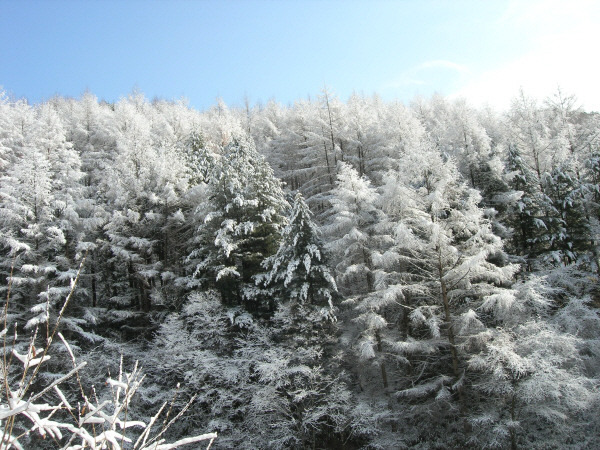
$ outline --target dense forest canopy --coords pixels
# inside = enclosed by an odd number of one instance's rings
[[[114,430],[148,424],[164,402],[185,413],[163,435],[171,442],[216,431],[213,448],[599,448],[600,440],[598,389],[600,372],[600,114],[579,109],[576,99],[559,90],[542,102],[517,92],[508,111],[500,112],[441,97],[418,98],[408,105],[355,94],[343,102],[326,88],[315,98],[284,106],[275,102],[232,109],[220,101],[207,111],[194,111],[182,101],[149,100],[137,92],[115,103],[101,102],[90,92],[77,99],[56,97],[35,106],[0,95],[0,288],[6,298],[2,397],[0,411],[5,446],[17,436],[25,449],[93,445],[92,428],[113,448],[134,446]],[[111,393],[95,389],[122,372],[137,362],[145,374],[144,382],[110,421],[84,421],[86,409],[68,409],[85,395],[89,411]],[[47,418],[43,408],[16,418],[14,399],[27,376],[10,355],[30,355],[50,342],[48,329],[58,321],[65,344],[56,343],[38,362],[30,384],[47,405],[59,405]],[[74,360],[88,363],[56,389],[43,389],[73,370]]]

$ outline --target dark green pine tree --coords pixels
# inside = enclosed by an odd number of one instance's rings
[[[518,199],[510,204],[507,213],[507,222],[513,229],[510,252],[529,259],[541,252],[541,245],[540,234],[546,225],[540,218],[541,212],[539,203],[541,198],[540,185],[535,174],[524,161],[517,147],[509,144],[506,166],[507,176],[510,187],[515,191],[523,193]]]
[[[280,231],[285,222],[284,212],[289,206],[284,196],[280,181],[274,175],[272,169],[256,149],[251,140],[244,138],[229,143],[215,164],[208,180],[208,201],[205,206],[206,214],[204,221],[197,230],[196,247],[187,259],[195,259],[199,261],[194,270],[194,277],[199,276],[207,285],[216,287],[220,292],[225,303],[232,305],[243,305],[253,313],[264,312],[268,305],[264,305],[257,293],[255,275],[261,273],[263,260],[274,254],[278,248]]]
[[[600,217],[600,210],[599,212],[600,204],[600,147],[593,148],[590,144],[590,153],[585,162],[585,177],[587,185],[585,189],[589,192],[588,198],[588,202],[591,206],[592,211],[596,213],[596,216]]]
[[[277,253],[264,261],[263,265],[268,272],[257,277],[257,283],[266,287],[270,291],[270,296],[284,308],[289,308],[293,315],[301,309],[309,308],[311,313],[318,312],[322,317],[333,319],[333,301],[337,293],[337,286],[326,264],[324,252],[317,225],[312,220],[312,214],[302,195],[297,192],[288,220],[288,224],[283,230],[281,237],[281,242]]]
[[[548,219],[551,242],[550,253],[551,260],[555,263],[570,264],[575,262],[589,251],[591,238],[589,220],[585,210],[585,204],[583,194],[583,189],[571,160],[565,160],[548,174],[544,180],[545,190],[552,207],[553,216]]]

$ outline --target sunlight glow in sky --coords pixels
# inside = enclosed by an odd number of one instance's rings
[[[211,106],[219,96],[229,104],[240,105],[246,96],[251,103],[274,99],[285,104],[301,98],[316,96],[325,84],[344,101],[354,91],[368,95],[378,92],[385,100],[398,99],[407,103],[417,95],[428,97],[435,92],[453,97],[462,96],[477,105],[486,103],[504,109],[522,86],[526,93],[541,98],[553,94],[559,85],[564,93],[575,94],[585,109],[600,110],[599,68],[597,46],[600,21],[600,2],[591,0],[534,0],[316,1],[190,0],[158,1],[34,1],[0,0],[0,84],[8,94],[38,102],[57,94],[77,97],[87,90],[108,101],[115,101],[137,88],[149,98],[189,99],[191,106],[201,109]]]

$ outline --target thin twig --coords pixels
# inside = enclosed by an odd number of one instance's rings
[[[75,279],[71,284],[71,288],[69,293],[67,297],[57,318],[55,325],[51,334],[47,342],[42,355],[41,359],[43,361],[48,352],[51,345],[54,337],[58,330],[59,325],[66,309],[72,297],[78,282],[85,260],[87,256],[87,250],[86,253],[82,259]],[[33,381],[37,375],[40,369],[41,364],[36,366],[35,370],[23,392],[23,396],[30,387]]]

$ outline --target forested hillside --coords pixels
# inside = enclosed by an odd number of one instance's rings
[[[325,89],[318,97],[284,106],[277,103],[229,109],[222,101],[207,111],[195,111],[182,102],[148,100],[137,92],[115,103],[102,102],[89,92],[78,99],[56,97],[37,105],[0,96],[0,288],[5,299],[3,382],[0,418],[6,440],[18,436],[23,448],[58,448],[87,442],[70,428],[43,438],[38,416],[15,417],[12,387],[26,381],[16,355],[36,355],[29,342],[44,348],[55,323],[71,350],[56,341],[33,373],[31,392],[39,392],[74,369],[74,361],[88,363],[38,400],[61,407],[50,414],[57,424],[69,421],[98,435],[106,424],[81,419],[111,392],[99,388],[137,361],[146,377],[127,406],[121,428],[147,423],[166,401],[171,419],[193,398],[188,410],[162,435],[170,442],[212,431],[219,435],[210,448],[379,448],[383,449],[508,448],[599,448],[600,301],[600,114],[581,110],[574,98],[559,92],[542,102],[517,92],[508,112],[472,108],[463,101],[436,96],[407,104],[356,95],[344,102]],[[133,446],[124,439],[106,438],[114,448]]]

